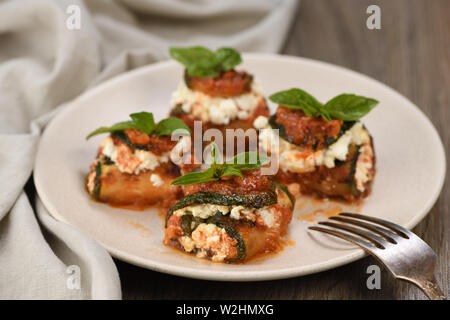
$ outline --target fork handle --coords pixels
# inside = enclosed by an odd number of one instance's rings
[[[429,299],[434,300],[447,300],[446,296],[444,294],[437,283],[435,277],[432,277],[432,279],[426,279],[422,281],[415,283],[420,289],[422,289]]]

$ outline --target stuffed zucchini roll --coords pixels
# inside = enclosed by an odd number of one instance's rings
[[[277,153],[279,164],[279,170],[276,177],[277,181],[284,184],[298,183],[301,188],[301,192],[305,194],[315,194],[321,197],[330,197],[339,198],[349,201],[354,201],[368,195],[375,172],[375,155],[373,145],[373,140],[365,126],[358,120],[367,113],[377,104],[376,100],[354,95],[347,94],[339,95],[323,105],[312,96],[300,89],[292,89],[274,94],[269,99],[279,104],[276,113],[269,118],[257,118],[254,125],[260,129],[259,141],[260,147],[271,153]],[[278,139],[278,147],[274,147],[271,142]]]
[[[174,151],[180,149],[180,144],[185,143],[187,138],[190,142],[190,136],[182,137],[179,142],[171,140],[170,133],[177,129],[182,129],[189,133],[189,129],[180,119],[174,118],[164,119],[155,125],[152,113],[143,112],[130,115],[132,121],[122,122],[109,127],[102,127],[91,133],[88,137],[102,133],[111,133],[102,142],[95,160],[90,168],[90,172],[87,177],[86,186],[88,193],[96,200],[113,205],[139,209],[147,206],[159,204],[168,205],[180,196],[181,188],[171,185],[171,182],[180,175],[180,167],[173,162],[175,156]]]
[[[190,48],[171,48],[170,53],[172,58],[182,63],[185,67],[184,79],[173,94],[171,103],[172,107],[171,116],[180,118],[193,129],[195,119],[202,122],[203,129],[216,128],[225,133],[225,128],[240,129],[245,130],[252,127],[254,121],[259,115],[269,116],[269,110],[260,88],[258,84],[253,80],[253,76],[244,71],[238,71],[233,68],[242,61],[239,53],[230,48],[221,48],[214,52],[204,47],[192,47]]]
[[[279,248],[280,240],[292,218],[292,212],[295,200],[286,189],[271,182],[268,177],[261,175],[260,169],[238,169],[225,163],[224,165],[215,165],[213,170],[189,174],[175,180],[174,184],[189,184],[184,187],[185,196],[172,207],[166,217],[165,244],[195,255],[199,258],[205,258],[218,262],[242,262],[260,253],[275,251]]]

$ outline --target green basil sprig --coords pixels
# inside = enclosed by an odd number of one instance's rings
[[[341,94],[328,101],[325,105],[326,109],[333,118],[340,119],[346,121],[355,121],[363,117],[371,111],[379,102],[374,99],[356,95],[352,94]]]
[[[155,124],[154,117],[152,113],[147,112],[131,113],[130,115],[131,121],[120,122],[108,127],[101,127],[91,132],[86,138],[86,140],[96,135],[104,133],[108,133],[126,130],[127,129],[135,129],[140,131],[149,135],[153,133],[159,135],[170,135],[174,131],[178,129],[183,129],[190,133],[190,129],[181,119],[177,118],[167,118],[160,121],[159,123]]]
[[[355,121],[360,119],[372,110],[378,103],[378,101],[374,99],[352,94],[342,94],[335,97],[330,100],[324,105],[311,95],[303,90],[297,88],[293,88],[288,90],[278,92],[270,96],[269,99],[275,103],[296,110],[301,110],[309,117],[321,117],[329,121],[332,119],[340,119],[346,121]]]
[[[242,62],[239,52],[231,48],[224,47],[220,48],[214,52],[205,47],[195,46],[196,47],[180,48],[170,48],[169,52],[171,57],[185,66],[188,75],[203,78],[215,78],[225,71],[229,71]]]
[[[268,158],[255,152],[244,152],[237,155],[231,159],[223,163],[219,163],[220,160],[219,153],[220,152],[216,143],[212,142],[211,145],[211,165],[207,170],[200,172],[194,172],[188,173],[176,179],[172,183],[172,185],[187,185],[196,184],[220,180],[222,177],[234,175],[238,176],[242,178],[244,177],[241,171],[255,169],[265,165],[269,162]]]

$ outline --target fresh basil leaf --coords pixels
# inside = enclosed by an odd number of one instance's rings
[[[170,48],[169,52],[171,57],[185,66],[187,74],[191,76],[203,78],[215,78],[220,76],[221,72],[231,70],[235,66],[243,62],[238,52],[231,48],[220,48],[214,52],[204,47],[196,46],[195,47],[181,48]]]
[[[178,129],[182,129],[186,130],[190,135],[192,133],[191,132],[189,128],[181,119],[172,117],[170,117],[160,121],[156,126],[154,133],[158,135],[171,135],[174,131]]]
[[[240,64],[242,61],[240,54],[235,50],[231,48],[224,47],[217,50],[216,50],[215,54],[217,62],[221,65],[223,71],[227,71],[232,70],[235,66]]]
[[[209,62],[201,62],[188,66],[186,66],[186,71],[188,75],[201,78],[215,78],[219,77],[221,73],[216,64],[211,65]]]
[[[86,140],[87,140],[93,136],[104,133],[108,133],[118,131],[122,131],[128,129],[135,129],[135,123],[132,121],[128,121],[124,122],[121,122],[113,125],[109,127],[105,127],[105,126],[99,128],[91,132],[86,138]]]
[[[267,157],[260,154],[256,152],[244,152],[237,155],[225,163],[226,166],[232,167],[238,170],[249,170],[253,169],[258,168],[265,165],[271,161]]]
[[[215,77],[220,75],[220,70],[216,70],[218,65],[214,52],[204,47],[196,46],[195,47],[181,48],[170,48],[169,52],[171,57],[179,62],[184,65],[188,74],[192,76],[201,77]]]
[[[273,102],[286,107],[297,110],[301,110],[309,117],[316,117],[320,116],[329,117],[327,113],[323,108],[322,104],[318,101],[311,95],[305,91],[297,88],[293,88],[288,90],[278,92],[270,96],[269,99]]]
[[[281,91],[271,95],[269,99],[274,102],[286,107],[293,109],[300,109],[309,117],[318,117],[320,116],[330,122],[332,118],[347,121],[355,121],[363,117],[369,112],[378,104],[377,100],[351,94],[342,94],[337,96],[329,101],[324,106],[312,96],[303,90],[296,88],[294,88],[289,90]]]
[[[226,166],[223,171],[221,175],[221,177],[229,176],[233,175],[240,176],[238,177],[244,178],[244,177],[240,170],[236,168],[230,166]]]
[[[220,150],[217,144],[213,140],[210,144],[211,151],[210,168],[202,172],[191,172],[176,179],[171,183],[174,185],[185,185],[196,184],[218,180],[222,177],[234,175],[244,178],[244,177],[241,171],[254,169],[263,166],[269,162],[268,158],[255,152],[247,152],[241,153],[224,163],[222,163]]]
[[[181,63],[186,67],[198,64],[201,62],[207,63],[215,65],[216,64],[214,52],[204,47],[198,46],[193,47],[183,48],[170,48],[169,51],[171,57]]]
[[[130,116],[133,121],[135,125],[135,129],[137,129],[147,134],[151,134],[153,131],[155,127],[155,123],[153,114],[148,112],[138,112],[140,113],[136,113],[130,114]]]
[[[187,185],[203,183],[208,182],[215,181],[219,180],[219,178],[214,176],[214,169],[210,168],[206,170],[201,172],[194,172],[188,173],[174,180],[171,184],[174,185]]]
[[[147,134],[151,134],[153,132],[155,125],[153,114],[148,112],[141,112],[137,113],[129,114],[132,120],[123,122],[117,123],[109,127],[101,127],[95,130],[89,134],[86,138],[86,140],[92,137],[92,136],[104,133],[122,131],[128,129],[135,129],[143,132]]]
[[[326,109],[332,117],[346,121],[354,121],[360,119],[368,113],[378,104],[377,100],[369,98],[352,94],[342,94],[335,97],[326,103],[325,106]]]

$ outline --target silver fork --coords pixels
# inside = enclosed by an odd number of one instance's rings
[[[326,233],[351,242],[359,246],[378,260],[393,274],[395,278],[408,281],[419,287],[431,300],[446,300],[445,296],[439,287],[435,277],[436,255],[432,249],[421,239],[413,233],[406,229],[396,224],[378,218],[352,213],[341,213],[337,216],[331,217],[329,219],[338,222],[324,221],[317,224],[329,227],[332,229],[312,225],[309,229]]]

